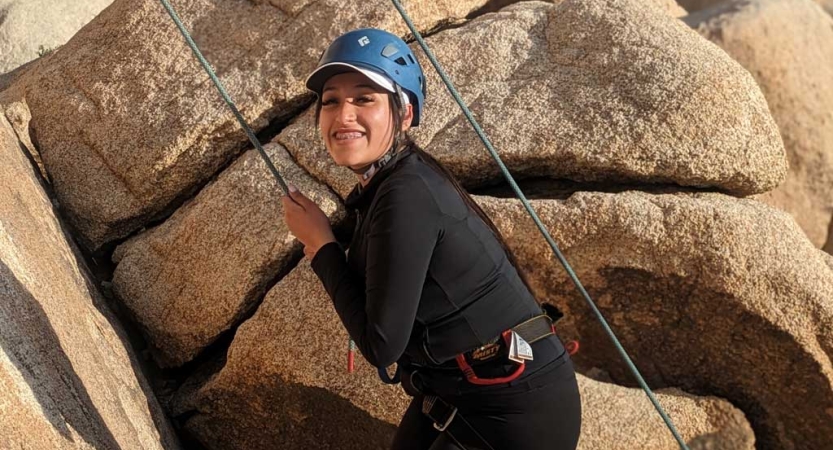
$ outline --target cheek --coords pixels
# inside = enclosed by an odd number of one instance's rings
[[[329,131],[332,126],[332,119],[326,114],[322,112],[319,117],[318,124],[318,130],[319,136],[323,143],[327,143],[328,141]]]
[[[372,141],[381,141],[388,138],[391,133],[393,122],[388,109],[386,108],[380,108],[365,116],[368,128],[373,132]]]

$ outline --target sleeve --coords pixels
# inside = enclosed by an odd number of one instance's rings
[[[417,176],[403,176],[393,182],[381,186],[371,220],[367,227],[367,257],[364,280],[355,280],[349,269],[343,252],[337,244],[332,243],[320,248],[311,265],[333,300],[335,308],[350,335],[366,359],[376,367],[386,367],[399,359],[408,344],[432,255],[439,236],[441,215],[432,195],[424,181]]]

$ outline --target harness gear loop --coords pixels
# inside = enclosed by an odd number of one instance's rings
[[[579,341],[573,340],[566,343],[565,347],[570,355],[574,355],[575,354],[579,351],[580,345],[579,346]]]
[[[382,382],[389,385],[401,383],[401,366],[397,365],[393,378],[390,376],[386,368],[380,367],[378,369],[378,374]]]
[[[520,377],[524,372],[526,359],[515,360],[511,353],[512,341],[516,336],[526,343],[531,344],[554,334],[555,329],[552,317],[547,314],[541,314],[525,321],[501,333],[500,337],[508,354],[498,354],[498,343],[492,343],[464,353],[458,354],[455,358],[458,367],[463,373],[469,383],[477,385],[492,385],[508,383]],[[513,372],[503,377],[483,378],[477,375],[469,360],[475,361],[480,360],[490,360],[495,356],[504,357],[519,364]]]
[[[459,354],[456,358],[457,365],[463,373],[468,382],[477,385],[491,385],[507,383],[516,379],[525,371],[525,361],[520,362],[514,372],[504,377],[487,378],[487,379],[480,378],[475,374],[474,370],[467,361],[465,354]],[[505,342],[508,347],[512,334],[511,329],[503,332],[501,337]]]

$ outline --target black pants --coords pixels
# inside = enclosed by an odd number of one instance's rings
[[[550,363],[555,367],[545,367],[518,385],[442,397],[458,408],[458,415],[463,416],[482,437],[496,450],[573,450],[577,447],[581,424],[581,402],[573,366],[568,355]],[[392,450],[478,450],[482,448],[474,443],[462,442],[462,448],[446,433],[441,433],[434,429],[432,422],[421,412],[423,396],[414,397],[399,426],[392,446]]]

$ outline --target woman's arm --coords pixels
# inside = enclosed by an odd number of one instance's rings
[[[367,227],[367,252],[364,284],[350,272],[343,252],[338,244],[330,243],[321,248],[312,261],[312,267],[321,280],[332,299],[336,310],[349,333],[366,359],[376,367],[385,367],[398,360],[406,348],[414,323],[429,265],[440,231],[440,212],[425,182],[418,175],[401,175],[380,186],[371,221]]]

